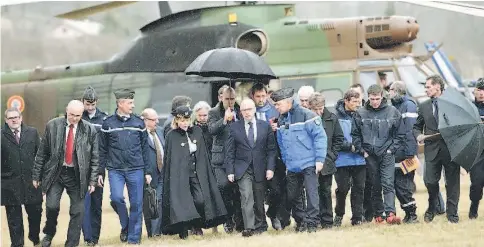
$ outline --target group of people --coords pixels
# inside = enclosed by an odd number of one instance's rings
[[[444,90],[444,81],[439,75],[427,78],[425,87],[429,99],[418,106],[406,93],[405,83],[396,80],[386,89],[377,83],[366,90],[368,100],[363,100],[365,91],[361,85],[352,85],[337,104],[333,113],[326,107],[324,94],[316,91],[310,86],[302,86],[296,94],[293,88],[278,89],[268,97],[267,87],[259,83],[254,84],[248,96],[238,104],[235,89],[224,85],[218,90],[219,102],[213,108],[206,102],[198,102],[191,108],[191,98],[177,95],[172,101],[172,113],[163,126],[159,126],[157,112],[151,108],[144,109],[139,116],[133,113],[135,92],[127,88],[115,92],[117,108],[114,114],[109,116],[97,107],[98,98],[94,88],[88,87],[80,100],[73,100],[67,105],[65,116],[49,120],[41,139],[36,129],[23,124],[21,112],[15,108],[6,109],[2,133],[1,202],[6,208],[12,246],[24,246],[22,204],[28,213],[29,227],[28,239],[35,245],[50,246],[56,232],[61,196],[65,188],[70,199],[70,219],[65,246],[79,246],[81,231],[88,246],[98,245],[101,230],[103,187],[107,176],[110,187],[110,205],[120,218],[120,242],[141,244],[143,214],[148,237],[176,234],[183,240],[191,234],[203,236],[203,229],[216,229],[222,224],[226,233],[240,232],[245,238],[268,231],[267,216],[275,230],[282,230],[290,225],[293,216],[296,232],[309,232],[341,226],[345,212],[346,197],[351,189],[351,225],[360,225],[367,222],[394,224],[417,222],[414,175],[416,168],[408,169],[401,164],[415,162],[419,142],[425,143],[425,165],[424,180],[429,196],[424,222],[431,222],[439,212],[439,181],[444,168],[447,193],[447,220],[455,224],[460,220],[457,213],[460,191],[460,167],[451,161],[447,145],[438,134],[438,105],[434,103]],[[469,218],[476,219],[484,185],[484,162],[472,168]],[[480,80],[475,89],[475,105],[484,117],[484,81]],[[147,187],[156,191],[155,209],[146,209]],[[43,199],[46,195],[46,220],[43,240],[39,238]],[[331,197],[333,176],[337,184],[334,211]],[[405,214],[403,221],[396,213],[395,196]],[[126,185],[129,198],[129,211],[123,195]]]

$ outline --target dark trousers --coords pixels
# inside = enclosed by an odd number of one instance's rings
[[[253,169],[249,167],[242,177],[237,182],[238,186],[241,196],[241,209],[243,218],[244,226],[245,230],[259,230],[266,231],[267,227],[264,204],[265,186],[265,181],[257,182],[255,180],[253,172]]]
[[[361,165],[357,166],[352,166],[338,167],[335,174],[335,178],[337,185],[336,194],[336,198],[335,215],[343,217],[345,213],[346,198],[348,193],[351,187],[351,196],[350,198],[352,214],[351,222],[361,221],[363,217],[363,203],[365,186],[366,176],[366,165]]]
[[[470,173],[471,186],[470,187],[470,194],[469,194],[471,202],[476,203],[477,203],[481,200],[483,195],[484,179],[484,161],[483,163],[479,163],[474,165],[471,170]]]
[[[458,217],[458,206],[460,194],[460,166],[452,162],[451,161],[450,155],[446,148],[441,148],[435,159],[431,160],[426,157],[424,175],[424,181],[428,191],[429,197],[428,201],[429,205],[428,210],[434,213],[437,213],[437,204],[439,193],[439,182],[442,172],[442,167],[444,168],[445,184],[446,184],[447,206],[446,212],[448,217]]]
[[[406,212],[411,208],[416,208],[416,202],[413,196],[413,191],[415,191],[416,186],[414,182],[415,171],[409,172],[411,173],[404,174],[400,168],[395,168],[395,190],[396,196],[400,203],[401,208]]]
[[[241,208],[240,193],[238,187],[236,183],[230,183],[228,180],[227,175],[223,167],[214,167],[214,171],[217,181],[219,189],[227,211],[227,224],[231,225],[231,226],[235,224],[236,230],[243,230],[244,226]]]
[[[24,229],[23,220],[22,205],[6,205],[5,207],[10,236],[11,244],[12,247],[20,247],[24,246]],[[39,238],[42,213],[42,203],[37,204],[30,204],[24,205],[26,212],[28,216],[29,232],[28,237],[33,243],[37,243],[41,240]]]
[[[96,187],[95,191],[91,195],[88,190],[85,196],[84,207],[85,207],[83,223],[82,228],[83,235],[84,237],[84,241],[89,242],[93,242],[97,243],[99,239],[101,227],[102,219],[102,210],[103,188],[101,187]]]
[[[282,227],[288,226],[290,222],[290,211],[287,211],[285,204],[287,200],[286,181],[286,166],[279,159],[276,163],[276,167],[275,169],[273,178],[268,182],[268,187],[267,202],[268,206],[267,213],[267,217],[272,219],[277,218],[281,221]]]
[[[319,197],[320,221],[322,226],[333,226],[333,215],[332,200],[331,191],[333,176],[332,174],[327,175],[323,175],[319,174],[318,177],[319,183],[319,187],[318,191],[319,193]]]
[[[364,216],[367,221],[371,221],[372,220],[374,215],[374,211],[372,203],[372,197],[371,199],[372,193],[372,187],[373,189],[371,175],[369,166],[365,166],[366,168],[365,174],[366,174],[364,191],[363,206],[363,210]]]
[[[297,173],[289,171],[287,173],[287,193],[288,197],[287,210],[293,212],[293,217],[298,225],[304,222],[309,227],[317,227],[319,220],[319,208],[318,179],[318,175],[315,171],[315,166],[306,168],[302,171]],[[304,211],[302,196],[303,187],[306,191],[307,207]]]
[[[46,195],[46,223],[43,232],[50,237],[54,237],[56,233],[57,222],[60,209],[60,202],[62,194],[65,189],[70,199],[70,211],[69,209],[70,220],[67,233],[67,239],[64,246],[78,246],[80,238],[82,222],[84,211],[84,200],[81,196],[79,180],[76,175],[75,168],[73,168],[62,166],[61,171],[58,177],[47,192]]]
[[[395,191],[394,187],[395,167],[395,159],[393,154],[386,153],[380,156],[371,155],[366,158],[367,164],[369,168],[370,176],[372,183],[372,190],[371,192],[372,204],[374,212],[374,217],[383,216],[384,211],[387,215],[390,213],[396,213],[395,204]],[[383,193],[383,199],[382,196],[382,191]]]

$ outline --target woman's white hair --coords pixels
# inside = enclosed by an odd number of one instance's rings
[[[196,112],[200,110],[201,109],[206,108],[208,110],[212,109],[211,108],[209,104],[207,102],[203,101],[200,101],[196,103],[193,109],[193,112]]]

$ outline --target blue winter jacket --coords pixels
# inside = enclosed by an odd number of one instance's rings
[[[418,149],[417,141],[413,133],[413,127],[416,122],[417,116],[417,106],[415,102],[406,95],[402,97],[398,96],[391,100],[394,107],[401,113],[402,117],[402,121],[400,127],[403,130],[400,130],[406,133],[403,142],[395,152],[395,162],[399,163],[406,159],[417,155]]]
[[[99,139],[100,161],[100,174],[104,175],[105,169],[112,170],[128,171],[132,170],[143,169],[146,175],[151,173],[149,165],[149,150],[148,133],[146,130],[144,122],[141,118],[133,114],[131,114],[129,118],[124,118],[115,113],[104,120],[100,133]]]
[[[321,121],[321,117],[293,102],[293,107],[289,112],[280,116],[278,120],[279,129],[277,131],[277,140],[281,153],[282,159],[285,164],[288,171],[295,172],[300,172],[309,167],[315,167],[315,163],[318,162],[324,163],[327,152],[327,137]]]
[[[336,167],[357,166],[366,164],[364,157],[359,154],[351,152],[352,143],[351,130],[351,126],[354,118],[345,111],[344,100],[338,100],[336,107],[336,116],[337,116],[345,138],[342,148],[342,151],[339,152],[337,160],[335,162]]]

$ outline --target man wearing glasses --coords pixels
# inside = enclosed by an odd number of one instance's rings
[[[40,142],[39,135],[36,129],[22,123],[22,116],[20,111],[16,108],[10,108],[5,111],[5,125],[2,129],[1,142],[1,205],[5,207],[8,225],[10,234],[11,246],[24,246],[24,231],[22,207],[23,204],[28,216],[28,226],[29,230],[28,237],[35,246],[40,243],[39,235],[42,212],[42,196],[41,191],[34,188],[32,184],[32,176],[31,172],[34,163],[34,159]]]
[[[149,238],[154,237],[161,236],[161,219],[162,204],[163,182],[163,172],[162,172],[164,152],[164,146],[163,129],[157,125],[159,121],[157,112],[153,108],[148,108],[142,111],[141,116],[144,121],[148,135],[150,161],[149,165],[152,177],[152,181],[149,186],[156,190],[158,211],[158,217],[154,219],[147,219],[147,215],[145,215],[145,223],[148,235]]]

